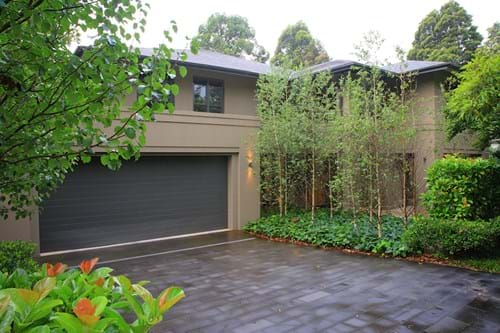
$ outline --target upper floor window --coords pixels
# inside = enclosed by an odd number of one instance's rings
[[[224,111],[224,85],[223,81],[210,79],[200,78],[194,78],[193,82],[194,84],[194,94],[193,99],[194,105],[192,110],[202,112],[223,113]]]

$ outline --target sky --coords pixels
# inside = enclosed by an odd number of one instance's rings
[[[386,41],[379,55],[380,59],[396,60],[395,46],[399,46],[408,51],[419,23],[429,12],[442,6],[447,0],[290,0],[286,1],[276,0],[234,0],[188,1],[148,0],[151,6],[151,10],[147,18],[147,28],[141,40],[141,47],[152,47],[164,41],[163,30],[168,29],[170,20],[175,20],[180,28],[172,46],[176,48],[184,48],[186,44],[186,36],[191,37],[196,35],[199,25],[205,22],[210,15],[215,12],[245,16],[256,32],[256,40],[273,55],[279,36],[286,26],[301,20],[307,24],[314,37],[320,40],[332,59],[356,59],[354,53],[354,45],[360,42],[364,34],[371,30],[378,31]],[[474,23],[483,37],[487,36],[486,29],[496,21],[500,21],[500,0],[457,0],[472,15]]]

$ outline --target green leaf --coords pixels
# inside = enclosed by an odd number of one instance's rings
[[[136,137],[136,133],[135,129],[131,127],[127,127],[125,130],[125,133],[128,138],[133,139]]]
[[[101,316],[100,315],[104,310],[105,309],[108,302],[107,298],[104,296],[98,296],[94,298],[91,301],[96,307],[95,313],[93,313],[97,316]]]
[[[75,333],[82,333],[83,329],[83,327],[81,323],[78,318],[71,314],[59,312],[50,318],[53,322],[54,321],[60,326],[68,332]]]
[[[182,78],[186,77],[187,73],[187,68],[184,66],[179,66],[179,73]]]
[[[59,305],[61,305],[64,303],[60,300],[48,300],[48,299],[40,302],[32,309],[25,321],[28,322],[33,322],[41,319],[47,316],[51,313],[53,308]]]
[[[170,90],[174,96],[177,96],[179,92],[179,86],[176,84],[171,84],[170,86]]]
[[[32,328],[28,329],[28,330],[22,332],[29,333],[51,333],[50,327],[48,325],[44,325],[43,326],[39,326]]]
[[[6,310],[6,312],[2,315],[4,316],[0,316],[0,332],[4,332],[7,333],[11,332],[12,321],[13,322],[14,321],[15,311],[13,306],[9,306]]]

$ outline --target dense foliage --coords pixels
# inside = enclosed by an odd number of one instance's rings
[[[278,42],[273,58],[271,59],[271,63],[275,65],[280,66],[287,64],[295,68],[305,67],[326,62],[329,60],[329,56],[322,46],[321,42],[313,37],[309,29],[305,23],[300,21],[292,25],[287,26],[280,36]]]
[[[238,15],[227,15],[219,13],[215,13],[208,18],[207,22],[201,25],[198,30],[198,34],[195,38],[198,42],[201,48],[235,56],[248,56],[252,59],[261,62],[266,62],[269,58],[269,53],[255,40],[255,30],[249,24],[247,19]]]
[[[329,205],[332,215],[335,210],[349,210],[355,217],[359,211],[368,212],[371,221],[377,224],[378,234],[381,239],[384,231],[382,214],[383,210],[401,208],[406,219],[411,214],[412,192],[411,162],[406,154],[415,137],[412,75],[403,75],[389,78],[377,68],[376,57],[370,57],[373,43],[378,47],[381,42],[380,38],[372,34],[365,39],[366,45],[359,48],[368,63],[374,65],[361,68],[353,68],[352,73],[336,79],[329,72],[311,73],[307,70],[295,72],[281,68],[259,78],[257,85],[258,114],[262,123],[256,141],[256,152],[261,168],[261,197],[265,209],[274,208],[281,215],[286,215],[290,208],[310,209],[312,221],[316,207]]]
[[[164,314],[185,296],[183,290],[177,287],[171,287],[164,290],[158,297],[154,297],[144,286],[147,282],[132,283],[125,275],[114,276],[111,269],[107,267],[93,269],[99,259],[95,258],[81,263],[79,268],[67,270],[67,266],[61,263],[51,264],[44,264],[41,270],[34,273],[27,273],[23,270],[19,269],[9,275],[5,273],[0,274],[0,332],[35,332],[39,333],[60,332],[82,333],[93,332],[108,332],[141,333],[148,332],[163,319]]]
[[[481,221],[453,220],[429,218],[417,218],[414,222],[409,225],[402,238],[403,242],[412,253],[426,253],[442,255],[446,256],[451,255],[489,254],[500,246],[500,219],[489,221]]]
[[[383,223],[385,231],[382,238],[378,237],[376,224],[370,222],[369,216],[365,215],[354,216],[348,213],[337,213],[331,216],[325,210],[317,212],[316,218],[312,223],[307,212],[292,212],[285,216],[270,215],[249,223],[244,227],[245,231],[272,238],[285,239],[302,242],[322,247],[333,247],[366,251],[380,254],[404,257],[410,255],[432,254],[438,256],[451,256],[457,258],[470,258],[474,256],[481,260],[488,259],[500,245],[500,219],[471,221],[463,220],[453,220],[419,217],[413,218],[406,224],[402,218],[387,215],[383,216]]]
[[[384,216],[383,221],[386,232],[379,239],[376,224],[371,223],[369,216],[365,215],[354,217],[350,214],[335,214],[331,218],[329,212],[323,210],[317,212],[315,219],[312,223],[308,212],[291,213],[285,216],[271,215],[245,225],[245,231],[264,235],[273,238],[281,238],[304,242],[323,247],[338,247],[398,256],[404,256],[408,253],[406,246],[399,241],[404,230],[404,223],[403,219],[391,216]]]
[[[427,189],[422,198],[428,212],[432,217],[448,219],[488,219],[500,215],[500,207],[499,203],[500,193],[500,160],[494,158],[488,159],[477,158],[473,159],[454,156],[448,156],[435,162],[427,171]]]
[[[172,49],[162,44],[155,48],[150,58],[141,60],[139,48],[130,48],[130,43],[138,43],[147,23],[145,19],[149,5],[140,0],[118,1],[41,0],[37,1],[0,1],[0,194],[0,213],[5,219],[10,208],[19,218],[29,213],[28,207],[39,204],[73,167],[79,161],[88,162],[96,149],[100,149],[102,164],[114,169],[120,166],[120,160],[138,157],[140,147],[144,145],[146,121],[153,119],[156,112],[173,111],[170,95],[178,94],[179,86],[165,83],[166,78],[187,74],[184,67],[175,68],[169,60],[174,56]],[[76,54],[67,46],[83,32],[97,36],[89,47],[80,49]],[[138,97],[127,113],[122,110],[123,97],[131,93],[137,86]],[[166,30],[165,37],[169,42],[172,36]],[[186,54],[179,54],[180,59],[185,59]],[[174,23],[171,29],[177,29]]]
[[[472,61],[466,64],[456,76],[457,86],[446,94],[446,104],[443,110],[447,121],[447,134],[451,138],[467,130],[474,132],[477,138],[476,146],[481,149],[487,147],[492,139],[500,139],[500,48],[498,26],[498,22],[490,31],[488,40],[483,47],[477,50]]]
[[[36,248],[36,244],[28,242],[22,241],[0,241],[0,272],[11,273],[17,269],[22,269],[29,272],[34,271],[38,266],[36,262],[33,258]]]
[[[451,62],[461,66],[472,59],[474,52],[481,43],[482,37],[477,30],[477,27],[472,24],[472,17],[457,2],[452,0],[443,5],[439,10],[435,10],[428,14],[420,23],[413,42],[412,48],[408,53],[408,59],[413,60],[422,60]]]

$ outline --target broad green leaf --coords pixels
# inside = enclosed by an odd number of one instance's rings
[[[107,298],[103,296],[99,296],[94,298],[90,301],[96,306],[96,309],[94,315],[99,316],[104,310],[105,309],[108,302]]]
[[[42,325],[44,326],[39,326],[32,328],[29,329],[22,332],[29,333],[51,333],[50,327],[47,325]]]
[[[174,96],[177,96],[179,93],[179,86],[176,84],[171,84],[170,86],[170,90]]]
[[[61,305],[64,303],[60,300],[54,300],[46,299],[48,300],[43,300],[36,304],[30,312],[25,321],[29,322],[33,322],[43,318],[47,316],[51,313],[53,308],[59,305]]]
[[[179,73],[182,78],[186,77],[187,73],[187,68],[184,66],[179,66]]]
[[[58,312],[53,317],[52,315],[51,320],[55,322],[69,333],[69,332],[74,333],[82,333],[83,331],[83,327],[81,323],[78,318],[71,314],[67,313]]]
[[[4,332],[7,333],[11,332],[11,327],[13,320],[14,322],[15,311],[14,306],[9,306],[6,310],[6,312],[1,316],[0,317],[0,332]]]

